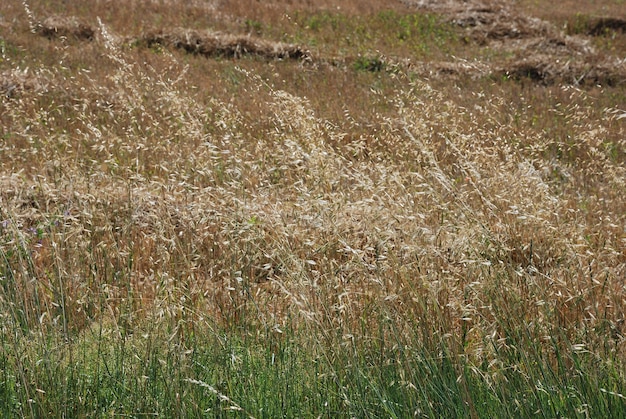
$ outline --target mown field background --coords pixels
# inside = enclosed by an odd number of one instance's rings
[[[7,0],[0,9],[0,417],[569,417],[626,417],[626,32],[626,5],[623,0],[545,2],[538,0],[411,1],[337,0],[138,0],[112,1]]]

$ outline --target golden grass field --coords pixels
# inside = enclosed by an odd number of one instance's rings
[[[38,416],[32,405],[45,405],[47,396],[30,368],[43,356],[34,342],[54,341],[52,353],[67,353],[102,336],[133,336],[131,345],[143,348],[142,337],[154,334],[187,350],[194,335],[219,330],[285,344],[290,329],[316,352],[382,345],[391,338],[409,347],[439,348],[440,342],[495,387],[508,367],[524,371],[528,364],[509,365],[502,357],[503,350],[523,354],[525,342],[549,365],[574,365],[576,356],[620,366],[626,359],[626,32],[626,4],[619,0],[553,2],[537,1],[381,1],[285,0],[272,2],[215,0],[27,1],[8,0],[0,10],[0,323],[4,355],[34,402],[18,412]],[[622,389],[603,389],[618,402],[623,401]],[[479,417],[468,396],[468,415]]]

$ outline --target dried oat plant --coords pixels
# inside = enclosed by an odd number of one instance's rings
[[[2,334],[12,327],[25,337],[11,341],[17,351],[30,339],[60,333],[65,343],[88,340],[88,336],[119,336],[129,342],[162,327],[182,359],[192,354],[191,342],[207,330],[224,330],[269,339],[291,329],[302,333],[312,353],[331,359],[344,348],[384,348],[387,341],[392,351],[431,348],[443,360],[441,341],[455,359],[465,360],[493,388],[507,380],[506,354],[524,352],[520,342],[531,343],[548,365],[560,365],[562,353],[582,353],[623,363],[626,356],[625,302],[626,236],[624,109],[594,109],[594,93],[567,86],[553,88],[562,101],[548,112],[560,124],[549,134],[528,110],[537,103],[529,90],[521,90],[514,110],[506,99],[471,90],[466,94],[396,69],[388,74],[390,86],[383,91],[374,75],[365,95],[376,106],[365,121],[348,102],[340,120],[324,114],[319,102],[269,78],[265,61],[221,62],[235,92],[223,88],[224,80],[199,79],[198,62],[163,48],[156,59],[122,40],[102,21],[90,47],[98,52],[97,68],[68,71],[63,65],[35,71],[15,69],[0,73],[2,137],[0,144],[0,272],[4,289],[0,294]],[[145,38],[201,54],[257,54],[267,58],[303,58],[305,50],[285,44],[181,30]],[[255,413],[224,389],[203,379],[187,376],[181,382],[208,389],[232,407]],[[339,80],[350,70],[293,66],[293,72],[327,71]],[[482,75],[484,68],[467,64]],[[334,89],[323,98],[337,98]],[[620,389],[604,389],[620,396]]]

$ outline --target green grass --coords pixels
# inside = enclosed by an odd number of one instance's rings
[[[470,354],[459,353],[454,337],[437,336],[436,331],[425,330],[421,324],[412,322],[413,336],[408,342],[399,335],[392,322],[383,320],[377,335],[366,335],[356,329],[321,335],[319,329],[297,330],[218,330],[206,324],[194,325],[180,323],[169,328],[162,324],[153,328],[138,327],[129,333],[107,324],[95,325],[70,341],[50,340],[32,331],[2,343],[3,374],[0,389],[3,416],[163,416],[319,417],[403,417],[417,415],[423,417],[603,417],[619,417],[624,414],[624,371],[616,364],[605,363],[584,350],[570,352],[555,341],[538,341],[511,319],[500,320],[507,341],[489,342],[484,349],[492,351],[493,360],[474,363]],[[386,317],[385,308],[378,315]]]
[[[351,56],[362,54],[371,54],[377,52],[392,56],[397,56],[410,54],[418,59],[441,56],[460,50],[462,45],[457,32],[451,24],[443,22],[441,18],[435,15],[418,13],[409,14],[388,10],[371,15],[351,16],[327,11],[316,13],[297,13],[293,18],[296,31],[285,40],[311,46],[323,56],[336,54]]]
[[[37,294],[24,294],[29,285],[21,279],[38,276],[28,246],[64,229],[54,222],[29,230],[30,235],[4,236],[2,277],[3,327],[0,357],[3,372],[0,384],[3,417],[26,416],[120,416],[302,417],[520,417],[619,417],[626,413],[624,374],[619,357],[600,358],[559,329],[551,319],[559,315],[557,306],[549,302],[534,307],[527,304],[527,292],[541,299],[544,292],[532,283],[515,291],[508,276],[496,276],[483,285],[489,305],[464,321],[469,325],[486,319],[494,328],[493,335],[476,335],[470,326],[461,328],[458,335],[447,332],[453,319],[446,307],[414,285],[401,296],[371,300],[358,322],[343,323],[335,305],[322,301],[320,314],[271,325],[244,280],[236,291],[240,299],[225,328],[198,313],[186,303],[184,284],[172,288],[162,279],[163,292],[177,295],[161,296],[162,302],[136,320],[141,297],[132,295],[127,276],[132,268],[120,267],[109,285],[127,287],[117,304],[103,295],[99,304],[110,309],[80,331],[67,325],[69,304],[64,299],[67,277],[51,274],[47,291],[53,305],[43,312],[36,307]],[[405,304],[414,306],[400,322],[397,311]],[[601,344],[613,354],[612,339],[606,333]],[[602,330],[580,332],[603,336]],[[532,319],[549,319],[543,326]],[[38,320],[31,317],[35,312],[42,313]],[[583,334],[579,342],[591,342]]]

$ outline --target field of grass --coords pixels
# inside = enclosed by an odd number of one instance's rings
[[[534,0],[462,1],[292,0],[124,0],[123,7],[107,1],[8,0],[0,10],[0,417],[556,417],[626,417],[626,39],[623,0],[549,2]]]

